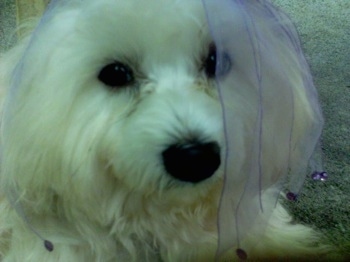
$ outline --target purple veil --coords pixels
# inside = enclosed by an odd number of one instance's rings
[[[308,166],[322,131],[323,121],[317,95],[307,63],[303,55],[296,30],[288,17],[266,0],[203,0],[210,30],[217,48],[217,67],[219,73],[216,80],[222,106],[226,144],[225,155],[225,177],[218,215],[219,246],[217,252],[218,256],[232,247],[237,247],[237,255],[242,258],[247,257],[244,250],[244,237],[250,234],[258,235],[263,232],[267,220],[276,204],[281,191],[286,189],[288,199],[294,200],[302,185],[307,171],[322,171],[320,160],[311,161],[310,167],[314,170],[308,170]],[[249,142],[242,146],[242,137],[236,135],[242,127],[242,122],[248,126]],[[232,61],[231,72],[220,78],[220,69],[224,69],[227,57]],[[251,114],[242,116],[240,111],[250,110]],[[237,109],[234,103],[247,105]],[[246,91],[250,87],[254,91]],[[241,190],[236,189],[240,184]],[[305,111],[300,110],[305,106]],[[240,81],[244,78],[245,82]]]
[[[316,90],[314,86],[307,63],[303,55],[296,30],[287,16],[278,10],[268,0],[202,0],[206,13],[211,34],[217,49],[217,74],[216,81],[222,106],[226,144],[224,155],[225,175],[218,216],[219,246],[217,252],[218,256],[230,248],[235,247],[244,249],[244,238],[249,234],[260,234],[264,229],[267,220],[276,204],[281,191],[286,190],[288,198],[294,199],[303,184],[307,172],[322,171],[321,162],[312,157],[322,131],[323,121]],[[10,121],[12,96],[16,96],[16,90],[21,80],[22,69],[29,60],[25,52],[14,73],[10,96],[6,102],[2,128],[3,136],[6,136],[6,122]],[[52,0],[32,37],[34,39],[46,22],[60,7],[72,4],[69,0]],[[9,198],[20,215],[27,220],[16,201],[18,197],[16,192],[8,192]],[[231,70],[224,76],[220,76],[220,70],[225,70],[228,56],[232,62]],[[53,250],[53,244],[45,239],[45,246],[49,251]],[[243,142],[241,129],[245,130],[245,136],[250,138]],[[277,118],[278,123],[274,122],[274,116],[281,116],[284,118]],[[305,111],[301,110],[301,105],[305,106]],[[29,42],[27,49],[32,48]],[[299,122],[303,122],[300,127]]]

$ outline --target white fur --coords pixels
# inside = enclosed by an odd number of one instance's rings
[[[29,226],[2,195],[0,207],[0,256],[3,262],[16,261],[190,261],[213,261],[217,247],[216,218],[223,177],[221,169],[211,178],[195,185],[177,181],[165,173],[159,155],[166,145],[196,135],[223,144],[221,108],[214,85],[201,70],[201,64],[211,42],[201,1],[177,0],[122,1],[118,0],[85,0],[83,5],[73,4],[58,10],[48,23],[42,26],[26,53],[25,68],[16,91],[9,92],[11,106],[10,119],[6,120],[5,141],[1,141],[3,151],[1,181],[3,190],[18,190],[22,208],[29,221]],[[282,206],[278,205],[261,240],[256,241],[253,235],[243,240],[251,259],[315,258],[324,253],[327,248],[317,245],[318,234],[306,226],[291,223],[291,218]],[[96,79],[96,75],[101,67],[115,59],[127,63],[137,72],[140,86],[111,91]],[[9,87],[10,73],[26,48],[25,41],[0,59],[1,93]],[[295,85],[297,115],[308,117],[305,96]],[[54,244],[54,251],[48,253],[39,237],[32,232],[31,227]],[[226,254],[224,261],[237,260],[234,249]],[[242,109],[242,115],[249,115],[249,110],[237,100],[235,106]],[[250,142],[241,129],[242,143],[240,150],[244,152],[244,143]],[[274,121],[271,128],[278,128],[279,121]],[[305,124],[297,124],[295,128],[303,129]]]

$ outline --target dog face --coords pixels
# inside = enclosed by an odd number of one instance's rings
[[[190,5],[190,10],[185,11],[178,3],[165,3],[149,2],[144,11],[138,10],[137,4],[131,2],[117,7],[106,5],[91,8],[85,15],[89,15],[94,21],[105,11],[110,13],[107,20],[93,25],[85,23],[88,19],[82,18],[83,23],[81,29],[84,33],[83,39],[87,39],[87,52],[102,51],[91,64],[100,65],[94,69],[97,86],[111,98],[115,97],[109,106],[110,124],[101,143],[101,151],[100,155],[111,169],[113,174],[126,183],[129,187],[156,190],[177,186],[183,187],[187,183],[194,183],[202,181],[214,174],[220,163],[221,123],[220,119],[221,111],[213,81],[213,77],[208,70],[215,70],[215,61],[211,61],[215,55],[205,22],[202,9],[198,3]],[[208,161],[207,172],[197,170]],[[191,154],[203,154],[202,158],[191,158]],[[104,31],[99,30],[107,24],[113,25]],[[96,38],[109,40],[100,42],[93,41]],[[180,18],[175,15],[176,11],[183,14]],[[108,11],[118,9],[118,14]]]
[[[221,108],[214,82],[216,59],[215,47],[209,34],[201,1],[194,1],[183,6],[180,1],[150,1],[141,5],[136,1],[92,1],[85,7],[59,10],[42,25],[29,45],[22,63],[25,69],[16,90],[13,95],[13,99],[21,102],[11,107],[12,113],[7,132],[23,145],[19,148],[9,143],[8,160],[12,161],[15,156],[21,158],[21,163],[12,171],[17,174],[25,172],[26,176],[20,179],[19,186],[49,188],[60,195],[75,195],[75,199],[86,199],[87,194],[94,198],[108,198],[118,188],[150,194],[168,191],[188,190],[192,202],[220,179],[221,154],[223,146]]]

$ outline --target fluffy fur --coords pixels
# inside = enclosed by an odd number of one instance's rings
[[[122,1],[118,0],[86,0],[82,5],[77,0],[57,10],[38,30],[32,43],[25,40],[9,53],[1,57],[1,92],[6,93],[9,103],[2,143],[1,177],[2,191],[0,210],[0,256],[3,262],[22,261],[214,261],[217,247],[217,215],[223,180],[222,167],[210,178],[196,184],[177,181],[165,172],[160,156],[165,147],[174,142],[198,137],[217,142],[223,147],[223,136],[221,107],[213,81],[207,78],[203,71],[203,61],[212,42],[201,1],[177,0]],[[250,259],[274,259],[317,258],[327,253],[327,247],[318,244],[318,234],[306,226],[295,224],[280,203],[272,214],[264,235],[260,240],[248,235],[243,242]],[[131,86],[112,91],[97,79],[98,72],[105,65],[115,60],[128,64],[134,70],[136,82]],[[11,73],[25,52],[25,59],[21,60],[24,69],[18,77],[17,90],[9,90]],[[306,101],[302,90],[296,84],[298,114],[309,117]],[[34,231],[55,245],[51,253],[43,247],[43,240]],[[221,259],[228,261],[236,260],[235,247]],[[244,152],[244,145],[251,142],[242,129],[242,147],[236,150]],[[20,200],[11,206],[5,194],[14,194]],[[249,115],[249,108],[235,104],[243,111],[242,115]],[[270,128],[278,129],[279,121],[275,121]]]

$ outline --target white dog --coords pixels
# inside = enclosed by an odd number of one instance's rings
[[[247,233],[229,250],[218,254],[218,235],[218,214],[220,201],[224,184],[224,151],[226,143],[222,106],[227,102],[221,100],[216,85],[225,82],[225,74],[233,73],[234,93],[229,110],[235,115],[236,130],[233,135],[235,143],[234,167],[237,180],[230,187],[238,196],[242,194],[252,164],[251,149],[255,142],[256,119],[261,120],[263,134],[260,138],[262,171],[265,175],[260,188],[264,202],[272,204],[276,199],[267,194],[286,170],[282,161],[287,157],[292,168],[304,155],[297,147],[299,139],[310,130],[314,118],[294,53],[288,51],[291,47],[286,44],[283,50],[282,64],[288,75],[264,63],[262,54],[262,81],[272,88],[262,95],[261,110],[256,111],[258,92],[250,81],[244,66],[248,66],[251,53],[243,53],[247,45],[238,36],[235,45],[243,47],[234,57],[227,54],[219,75],[217,67],[218,45],[210,31],[203,3],[199,0],[104,0],[64,1],[52,5],[34,33],[1,59],[1,86],[6,98],[2,125],[1,150],[0,260],[5,261],[213,261],[217,258],[226,261],[248,258],[257,260],[271,259],[318,258],[327,253],[328,248],[319,243],[319,234],[304,225],[294,224],[284,208],[278,204],[267,221],[261,224],[262,234]],[[287,96],[274,84],[282,79],[293,84],[289,90],[293,97],[291,118],[286,118]],[[264,5],[264,1],[247,1],[250,10]],[[281,140],[288,136],[293,150],[286,150]],[[283,124],[292,119],[290,134],[285,134]],[[265,31],[272,44],[277,36]],[[261,48],[267,48],[269,43],[262,43]],[[257,112],[263,113],[262,117],[256,117]]]

